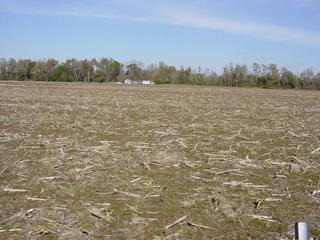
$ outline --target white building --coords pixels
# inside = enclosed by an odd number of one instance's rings
[[[128,85],[153,85],[154,83],[152,81],[148,80],[137,80],[125,79],[125,82],[124,80],[123,84]]]
[[[152,81],[148,80],[142,80],[142,83],[140,84],[145,85],[153,85],[154,83]]]

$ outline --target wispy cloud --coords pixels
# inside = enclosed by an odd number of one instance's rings
[[[298,44],[315,46],[319,46],[320,42],[320,32],[309,32],[298,29],[290,28],[286,27],[267,24],[263,24],[255,21],[239,21],[228,19],[218,18],[209,16],[199,15],[188,12],[181,12],[175,11],[168,14],[168,19],[172,24],[192,27],[199,28],[203,28],[226,32],[233,33],[250,36],[273,41],[277,41]]]
[[[36,15],[65,16],[74,17],[83,17],[115,20],[139,22],[152,23],[197,28],[201,28],[259,38],[264,40],[282,42],[301,45],[316,46],[320,46],[320,32],[312,32],[290,27],[261,23],[255,20],[243,21],[209,15],[198,11],[191,11],[188,7],[189,1],[162,1],[156,0],[151,3],[144,0],[111,0],[107,1],[101,0],[92,1],[94,5],[90,5],[85,1],[80,5],[78,1],[69,3],[67,8],[60,2],[61,5],[57,4],[54,9],[41,6],[30,6],[23,4],[17,0],[9,2],[5,0],[0,5],[0,11],[12,12]],[[293,3],[302,2],[305,4],[315,4],[315,0],[279,0]]]

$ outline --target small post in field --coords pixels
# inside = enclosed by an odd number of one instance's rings
[[[306,222],[301,222],[303,221],[295,223],[295,239],[298,240],[309,240],[308,233],[308,227]]]

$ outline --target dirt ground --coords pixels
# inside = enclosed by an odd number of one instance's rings
[[[320,92],[289,90],[272,90],[216,87],[170,86],[122,86],[109,84],[24,82],[0,82],[0,239],[230,239],[292,239],[294,222],[301,219],[308,220],[313,236],[320,235],[316,227],[320,222]]]

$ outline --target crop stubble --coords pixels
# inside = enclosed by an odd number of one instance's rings
[[[0,239],[109,239],[237,239],[290,238],[292,225],[299,218],[306,218],[312,225],[320,223],[320,93],[308,91],[182,86],[119,86],[110,84],[20,82],[0,82],[0,89]],[[312,229],[314,234],[318,234],[317,229]]]

